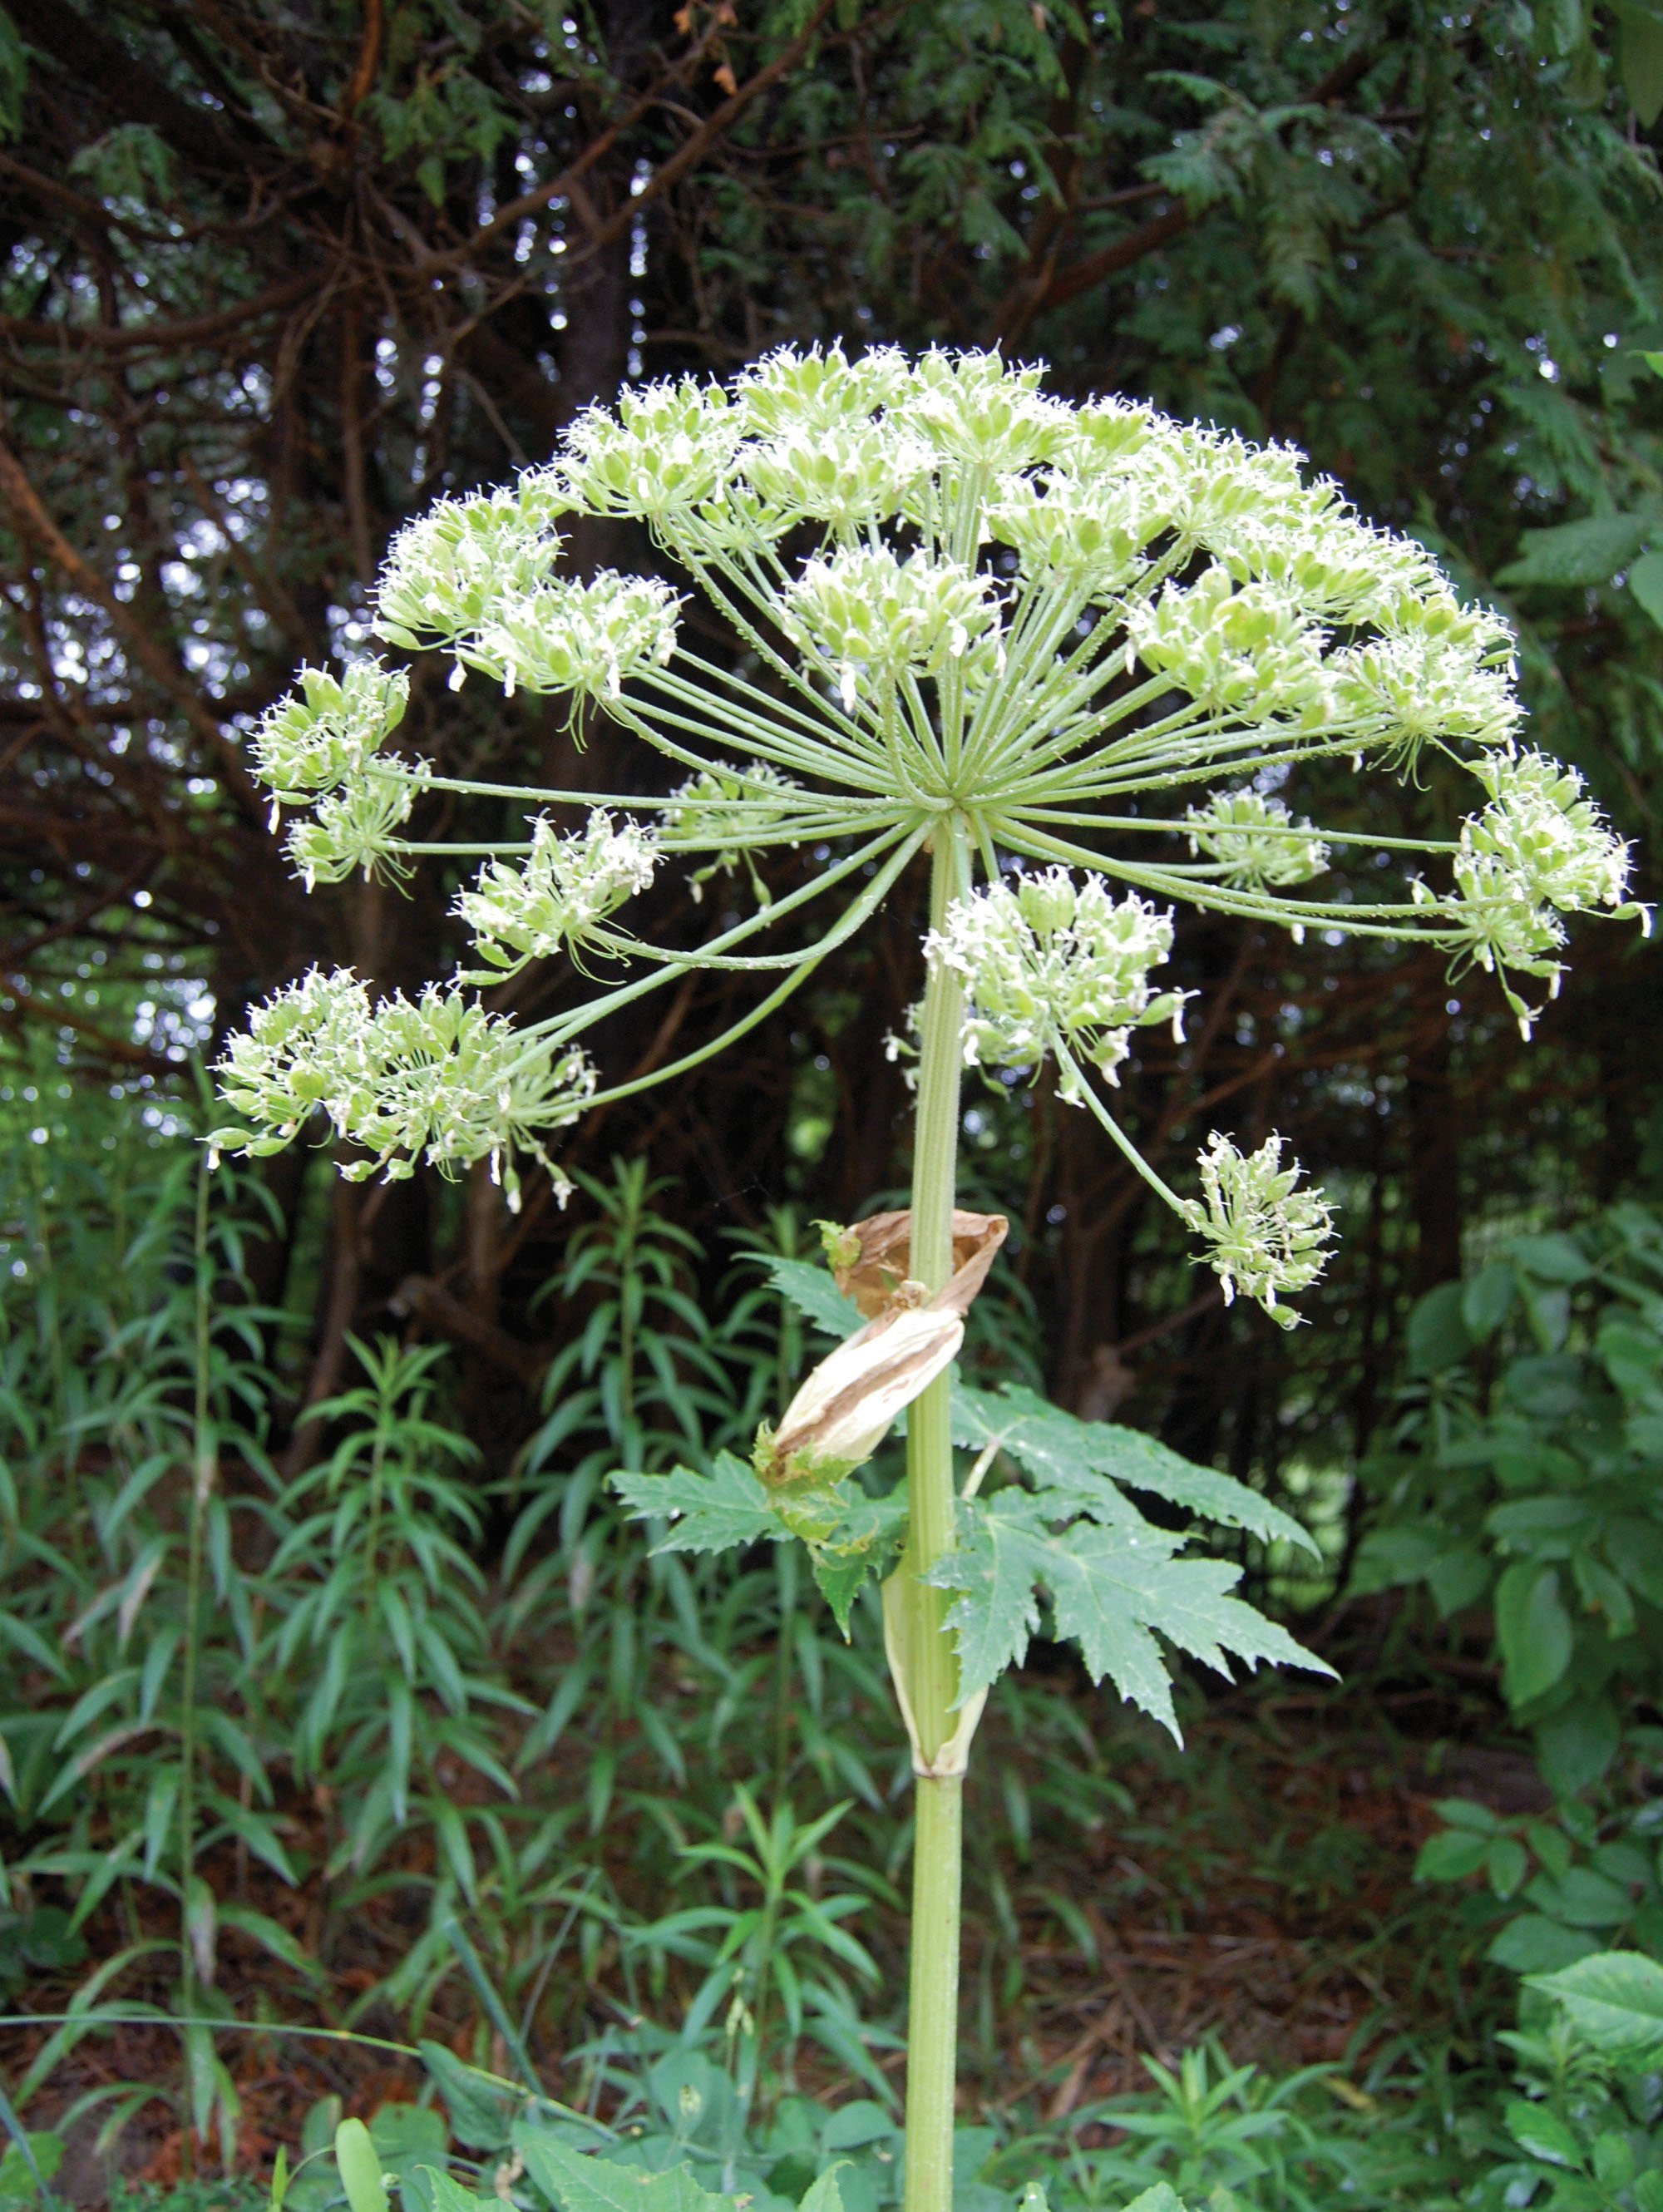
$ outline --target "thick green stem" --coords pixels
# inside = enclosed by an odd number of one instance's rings
[[[953,2157],[957,2044],[963,1777],[920,1777],[915,1783],[915,1818],[907,2078],[905,2212],[950,2212],[953,2198]]]
[[[896,1575],[891,1607],[897,1682],[909,1711],[917,1770],[907,2088],[905,2212],[951,2212],[960,1937],[962,1763],[948,1748],[958,1726],[956,1659],[944,1623],[949,1596],[920,1580],[954,1544],[956,1502],[952,1465],[950,1376],[943,1375],[914,1401],[908,1411],[909,1540]],[[962,987],[950,973],[936,968],[929,975],[924,1004],[913,1177],[910,1273],[933,1293],[950,1277],[963,1012]],[[939,928],[950,901],[969,889],[967,826],[955,816],[943,822],[934,838],[931,922]]]

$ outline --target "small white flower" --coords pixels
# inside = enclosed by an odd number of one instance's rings
[[[584,1054],[525,1037],[460,992],[430,986],[415,1003],[398,994],[372,1009],[366,988],[350,971],[315,971],[253,1011],[248,1030],[231,1039],[216,1071],[225,1101],[254,1127],[219,1129],[210,1139],[216,1151],[264,1156],[285,1147],[317,1112],[370,1156],[342,1170],[355,1181],[379,1171],[391,1180],[408,1178],[418,1157],[452,1177],[483,1158],[516,1204],[515,1147],[531,1152],[561,1181],[539,1138],[576,1120],[595,1087],[595,1071]]]
[[[616,830],[605,811],[595,810],[583,832],[560,836],[546,816],[534,822],[531,854],[521,866],[495,860],[483,868],[474,888],[459,893],[452,908],[476,939],[476,950],[495,977],[517,973],[529,962],[584,945],[604,920],[652,882],[659,855],[650,835],[631,822]]]
[[[1152,991],[1149,971],[1169,957],[1173,939],[1172,921],[1132,893],[1116,902],[1101,876],[1089,875],[1077,889],[1065,870],[1057,868],[953,902],[941,929],[926,939],[926,957],[962,980],[968,1001],[964,1032],[965,1063],[1035,1070],[1059,1049],[1080,1053],[1110,1082],[1128,1052],[1131,1029],[1168,1020],[1179,1032],[1185,993]],[[1074,1103],[1072,1081],[1065,1078],[1061,1095]]]
[[[555,524],[572,504],[546,472],[527,472],[514,487],[443,501],[404,528],[391,544],[377,584],[376,635],[410,650],[428,642],[448,643],[481,626],[500,603],[523,599],[549,575],[562,548]]]
[[[853,707],[862,680],[892,680],[908,667],[934,672],[990,639],[998,620],[998,601],[992,580],[952,562],[933,560],[920,551],[901,559],[887,547],[860,546],[808,561],[784,592],[786,617],[802,645],[835,669],[845,708]]]
[[[1244,1155],[1229,1138],[1215,1130],[1198,1157],[1205,1200],[1185,1202],[1181,1212],[1189,1226],[1210,1243],[1209,1262],[1221,1279],[1227,1306],[1239,1290],[1256,1300],[1284,1328],[1296,1326],[1299,1317],[1278,1306],[1278,1296],[1302,1291],[1318,1279],[1326,1265],[1333,1232],[1332,1210],[1317,1188],[1296,1188],[1302,1171],[1296,1161],[1283,1168],[1284,1139],[1273,1134],[1253,1153]]]
[[[1249,788],[1217,793],[1187,812],[1192,852],[1204,853],[1220,865],[1226,881],[1262,890],[1269,886],[1292,886],[1326,873],[1330,863],[1328,848],[1308,820],[1296,823],[1284,802]]]
[[[405,714],[410,683],[406,671],[388,669],[376,659],[366,659],[348,663],[338,678],[329,672],[307,666],[299,672],[299,690],[264,714],[252,739],[255,773],[274,794],[274,820],[277,808],[307,806],[321,793],[336,791],[359,780]]]
[[[511,697],[519,689],[535,693],[567,692],[603,701],[618,697],[624,680],[644,665],[667,662],[675,647],[680,600],[659,581],[605,571],[585,584],[561,579],[541,585],[520,599],[501,600],[475,634],[458,642],[458,661],[495,678]]]

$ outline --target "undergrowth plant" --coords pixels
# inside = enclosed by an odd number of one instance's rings
[[[1515,1237],[1464,1281],[1435,1287],[1413,1310],[1408,1332],[1409,1373],[1397,1413],[1359,1470],[1371,1497],[1372,1524],[1359,1547],[1352,1587],[1357,1595],[1395,1586],[1422,1592],[1452,1632],[1492,1624],[1501,1692],[1514,1723],[1529,1737],[1554,1809],[1508,1815],[1460,1797],[1442,1801],[1445,1828],[1428,1840],[1419,1861],[1423,1878],[1476,1885],[1467,1912],[1492,1961],[1521,1973],[1557,1968],[1615,1942],[1663,1952],[1663,1889],[1656,1855],[1663,1812],[1652,1792],[1663,1746],[1654,1717],[1663,1679],[1663,1228],[1653,1210],[1627,1200],[1576,1231]]]
[[[1274,1133],[1250,1151],[1214,1129],[1183,1192],[1146,1162],[1111,1098],[1143,1029],[1184,1024],[1186,992],[1159,987],[1180,903],[1250,925],[1430,945],[1492,972],[1527,1032],[1530,982],[1557,989],[1568,913],[1625,905],[1626,856],[1569,769],[1520,744],[1510,632],[1493,613],[1463,604],[1422,546],[1367,526],[1291,452],[1172,422],[1114,398],[1065,404],[994,355],[776,353],[724,386],[692,380],[640,388],[576,421],[555,459],[501,492],[440,502],[396,541],[379,585],[376,627],[391,647],[446,652],[454,671],[614,721],[640,741],[640,778],[616,793],[484,786],[396,751],[409,674],[371,658],[316,671],[259,727],[254,756],[309,883],[458,855],[413,833],[429,793],[498,799],[507,820],[455,906],[473,950],[454,981],[383,999],[351,971],[313,972],[259,1008],[223,1060],[221,1154],[273,1152],[320,1123],[353,1143],[347,1175],[408,1176],[418,1158],[452,1175],[485,1160],[516,1205],[520,1170],[591,1108],[686,1075],[783,1005],[918,867],[928,868],[928,924],[907,1054],[917,1082],[911,1209],[828,1234],[834,1274],[797,1287],[843,1339],[751,1449],[662,1473],[632,1465],[620,1406],[616,1491],[671,1554],[799,1540],[841,1626],[866,1579],[880,1580],[889,1667],[916,1776],[906,2137],[907,2212],[944,2212],[952,2200],[962,1782],[986,1696],[1045,1617],[1089,1667],[1176,1730],[1165,1646],[1208,1662],[1318,1663],[1231,1593],[1239,1569],[1187,1553],[1195,1527],[1146,1519],[1129,1493],[1265,1538],[1301,1533],[1255,1494],[1127,1431],[1073,1420],[1024,1389],[955,1389],[950,1370],[1006,1224],[956,1207],[965,1069],[1053,1080],[1193,1231],[1228,1299],[1241,1292],[1283,1324],[1323,1266],[1332,1221]],[[582,1042],[601,1021],[693,970],[753,978],[756,994],[737,1022],[658,1071],[604,1085]],[[1476,810],[1445,839],[1322,832],[1290,807],[1325,761],[1472,781]],[[644,523],[671,574],[562,574],[561,522],[589,514]],[[661,945],[623,914],[675,866],[690,871],[713,926],[698,945]],[[476,994],[553,957],[592,987],[525,1027]],[[883,1492],[862,1472],[904,1411],[906,1475]],[[674,575],[730,635],[725,659],[696,644]],[[817,872],[771,896],[768,855],[807,848]],[[600,2202],[576,2160],[561,2184],[572,2212]]]

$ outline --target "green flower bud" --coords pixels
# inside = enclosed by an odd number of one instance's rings
[[[1227,1306],[1238,1290],[1256,1299],[1283,1328],[1296,1327],[1299,1317],[1278,1306],[1278,1296],[1302,1291],[1318,1279],[1325,1267],[1333,1232],[1332,1210],[1319,1190],[1296,1188],[1302,1172],[1296,1161],[1283,1168],[1284,1139],[1273,1133],[1257,1151],[1246,1155],[1223,1133],[1213,1131],[1199,1160],[1205,1200],[1187,1201],[1181,1210],[1191,1228],[1211,1244],[1207,1260],[1221,1279]]]
[[[1059,868],[998,885],[952,902],[941,929],[926,939],[926,957],[962,978],[968,998],[963,1044],[966,1064],[1035,1070],[1059,1049],[1082,1053],[1111,1083],[1128,1051],[1131,1030],[1168,1019],[1180,1033],[1184,994],[1155,994],[1149,983],[1150,970],[1169,957],[1173,939],[1172,921],[1133,894],[1116,902],[1103,878],[1089,874],[1077,889],[1066,872]],[[1071,1079],[1065,1078],[1061,1096],[1077,1103]]]
[[[1307,820],[1296,823],[1284,802],[1249,789],[1217,794],[1187,811],[1191,848],[1220,864],[1224,880],[1259,889],[1297,884],[1323,874],[1330,866],[1328,848]]]

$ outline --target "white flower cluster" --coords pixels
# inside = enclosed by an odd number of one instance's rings
[[[1051,459],[1066,448],[1073,432],[1073,411],[1066,404],[1040,392],[1041,368],[1010,366],[997,352],[950,352],[932,348],[917,358],[907,378],[889,401],[889,417],[920,437],[943,460],[960,467],[1011,472]]]
[[[397,834],[408,819],[423,778],[394,762],[373,761],[353,781],[319,799],[310,817],[296,822],[288,831],[285,848],[309,892],[319,883],[335,883],[360,870],[368,878],[379,865],[399,875],[408,872],[397,854]]]
[[[1298,1316],[1278,1306],[1278,1296],[1302,1292],[1320,1277],[1326,1265],[1333,1233],[1332,1210],[1319,1189],[1297,1188],[1302,1171],[1296,1160],[1283,1167],[1284,1139],[1272,1134],[1253,1152],[1243,1154],[1229,1138],[1215,1130],[1198,1158],[1205,1200],[1185,1201],[1181,1210],[1187,1224],[1211,1245],[1207,1259],[1222,1280],[1225,1304],[1229,1305],[1238,1290],[1256,1300],[1284,1328],[1297,1326]]]
[[[521,597],[500,598],[476,630],[457,642],[458,678],[464,665],[492,677],[511,697],[519,689],[535,693],[567,692],[603,701],[617,697],[626,678],[644,665],[667,662],[675,647],[679,599],[668,586],[654,580],[604,571],[586,583],[559,579],[543,583]]]
[[[719,873],[732,873],[744,859],[760,903],[768,904],[770,896],[750,861],[750,847],[762,842],[778,842],[793,811],[807,796],[803,787],[768,763],[757,763],[743,769],[725,761],[716,761],[683,781],[662,816],[662,836],[679,851],[714,851],[710,863],[689,878],[695,903],[701,900],[703,886]]]
[[[743,370],[734,386],[734,403],[747,435],[769,437],[798,428],[822,429],[859,422],[895,404],[908,387],[913,370],[907,356],[895,347],[877,346],[851,362],[839,343],[823,349],[783,347]]]
[[[992,580],[953,562],[933,560],[921,550],[900,559],[889,548],[863,546],[809,561],[785,590],[785,617],[803,647],[833,667],[845,708],[853,708],[861,681],[892,682],[907,668],[935,673],[950,659],[961,659],[993,632],[999,616]]]
[[[1013,474],[1001,478],[985,510],[985,528],[992,540],[1016,550],[1023,574],[1074,583],[1089,599],[1100,604],[1111,600],[1137,580],[1148,565],[1144,549],[1162,532],[1167,520],[1158,507],[1139,497],[1135,482],[1091,481],[1053,469],[1036,477]]]
[[[1170,957],[1173,921],[1132,893],[1117,902],[1103,877],[1089,874],[1077,889],[1065,869],[1055,868],[977,892],[951,903],[941,930],[926,938],[926,958],[962,979],[968,999],[962,1045],[966,1064],[1036,1070],[1049,1054],[1078,1053],[1110,1081],[1126,1056],[1132,1029],[1168,1019],[1180,1035],[1184,993],[1151,991],[1149,971]],[[1059,1095],[1078,1103],[1075,1079],[1065,1072]]]
[[[1514,686],[1512,665],[1490,665],[1491,647],[1473,639],[1464,613],[1451,599],[1447,610],[1429,603],[1415,603],[1424,619],[1417,627],[1344,648],[1327,663],[1332,686],[1332,718],[1337,728],[1386,744],[1409,761],[1427,739],[1462,740],[1490,748],[1511,743],[1523,713]]]
[[[1499,756],[1474,763],[1474,772],[1490,793],[1490,804],[1462,829],[1461,850],[1496,860],[1516,876],[1526,896],[1563,912],[1587,912],[1623,904],[1630,875],[1630,847],[1613,833],[1588,795],[1579,772],[1538,751]]]
[[[338,678],[326,671],[307,666],[299,671],[298,690],[269,710],[258,725],[252,740],[255,773],[274,794],[273,827],[278,809],[309,805],[322,793],[337,790],[358,780],[404,717],[409,701],[410,680],[406,671],[388,669],[377,660],[367,659],[349,663]]]
[[[1608,908],[1649,921],[1643,907],[1624,904],[1630,871],[1629,844],[1615,836],[1590,799],[1579,773],[1539,752],[1503,753],[1475,764],[1475,772],[1491,795],[1488,805],[1464,823],[1454,862],[1454,900],[1442,904],[1460,944],[1490,973],[1512,969],[1547,979],[1556,996],[1563,969],[1558,957],[1567,937],[1560,915]],[[1527,1036],[1533,1014],[1508,993]],[[1426,884],[1415,884],[1415,897],[1424,905],[1439,903]]]
[[[747,449],[744,459],[747,481],[765,507],[783,524],[800,518],[822,521],[845,533],[865,523],[889,520],[906,511],[937,463],[932,448],[916,437],[885,424],[865,421],[810,427],[797,425]]]
[[[253,742],[256,774],[273,792],[272,827],[284,806],[313,808],[311,818],[293,825],[286,846],[308,890],[385,861],[396,866],[395,841],[428,777],[427,765],[386,757],[379,750],[405,714],[410,689],[408,674],[369,659],[349,663],[338,678],[323,670],[302,668],[299,690],[268,712],[256,729]]]
[[[1344,509],[1333,486],[1320,483],[1323,503],[1315,512],[1302,499],[1292,510],[1269,511],[1262,505],[1205,527],[1207,548],[1237,581],[1262,581],[1281,589],[1317,617],[1352,625],[1373,623],[1389,627],[1428,592],[1448,597],[1448,586],[1424,547],[1372,528]]]
[[[1191,849],[1219,864],[1225,881],[1260,890],[1298,884],[1324,874],[1329,866],[1329,849],[1308,820],[1296,823],[1283,801],[1247,788],[1214,795],[1187,811]]]
[[[558,475],[568,499],[587,512],[660,519],[675,511],[721,501],[734,453],[743,431],[744,422],[719,386],[686,377],[622,390],[615,411],[596,406],[586,410],[569,428]]]
[[[493,860],[483,868],[473,889],[458,893],[453,909],[475,938],[476,951],[488,964],[487,972],[464,975],[465,981],[493,981],[517,973],[531,961],[583,946],[600,924],[634,894],[649,887],[659,857],[651,835],[631,822],[616,830],[604,811],[594,810],[584,831],[561,836],[546,816],[534,821],[531,853],[522,866]]]
[[[1328,689],[1323,665],[1324,634],[1286,594],[1266,584],[1237,585],[1223,567],[1213,567],[1187,588],[1169,584],[1154,602],[1132,609],[1127,623],[1127,659],[1170,680],[1217,716],[1257,721],[1272,718],[1296,726],[1320,726],[1328,717]]]
[[[233,1037],[215,1071],[226,1103],[253,1126],[220,1128],[209,1139],[213,1152],[268,1155],[288,1145],[317,1112],[369,1156],[342,1169],[354,1181],[379,1171],[391,1180],[409,1178],[418,1157],[450,1177],[483,1158],[517,1206],[514,1148],[528,1150],[549,1166],[538,1136],[575,1121],[596,1085],[593,1067],[582,1053],[529,1041],[462,993],[430,987],[414,1003],[399,994],[373,1007],[366,987],[349,971],[314,971],[253,1011],[248,1030]]]
[[[544,477],[528,475],[516,487],[441,502],[400,531],[390,548],[377,585],[376,635],[408,650],[434,642],[449,643],[481,625],[501,602],[527,597],[549,575],[562,548],[555,522],[570,508],[570,501]]]

